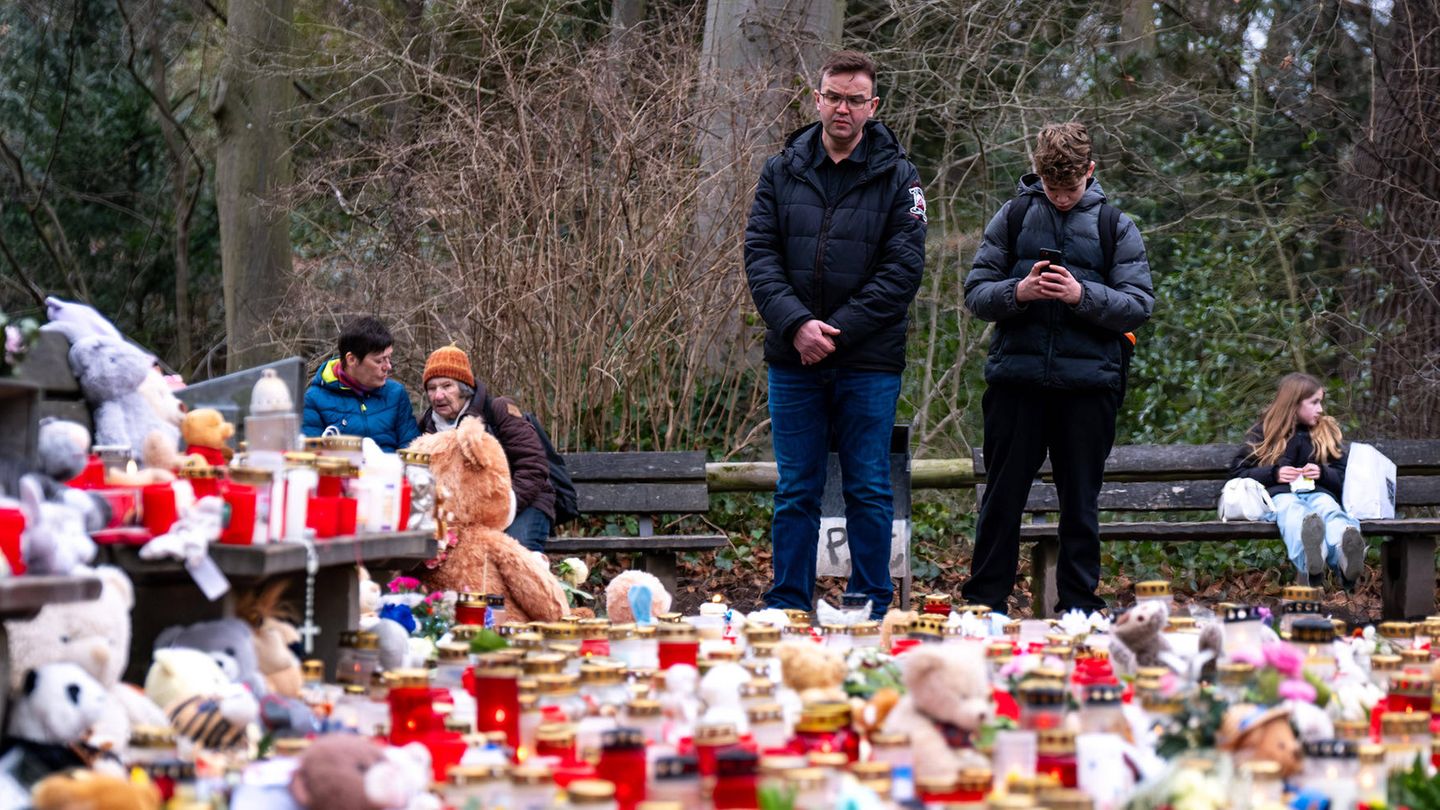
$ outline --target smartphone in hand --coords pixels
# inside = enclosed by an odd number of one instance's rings
[[[1047,261],[1054,265],[1064,265],[1064,258],[1061,251],[1051,248],[1042,248],[1039,252],[1039,259],[1043,261]]]

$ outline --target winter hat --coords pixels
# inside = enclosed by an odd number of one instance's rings
[[[446,377],[474,388],[475,381],[468,357],[464,351],[453,344],[436,350],[428,358],[423,371],[422,387],[435,377]]]

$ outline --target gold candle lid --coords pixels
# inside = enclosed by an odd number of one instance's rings
[[[1038,751],[1043,754],[1062,756],[1074,755],[1075,751],[1076,734],[1073,730],[1065,728],[1051,728],[1037,731]]]
[[[739,736],[735,726],[728,723],[714,723],[697,726],[694,735],[694,743],[697,747],[702,746],[716,746],[731,745],[739,742]]]
[[[457,786],[473,786],[508,778],[509,768],[506,764],[495,764],[469,765],[457,765],[450,768],[447,775],[450,784]]]
[[[1172,595],[1171,582],[1163,580],[1149,580],[1135,583],[1134,588],[1136,598],[1148,598],[1167,597]]]
[[[535,650],[542,649],[544,645],[544,637],[538,633],[528,632],[524,632],[510,636],[508,640],[510,645],[517,648],[531,650]]]
[[[422,669],[405,669],[391,672],[391,688],[424,688],[429,686],[430,671]]]
[[[553,783],[553,776],[551,768],[547,765],[531,761],[510,770],[510,778],[513,785],[542,786]]]
[[[176,743],[175,733],[169,726],[159,726],[137,725],[132,728],[129,743],[132,748],[166,748],[173,747]]]
[[[563,655],[555,653],[541,653],[537,654],[531,653],[519,662],[526,676],[556,675],[563,672],[566,660]]]
[[[677,612],[657,612],[654,617],[659,624],[673,624],[683,622],[684,618],[684,614]]]
[[[598,779],[581,779],[571,782],[565,789],[571,804],[578,805],[611,803],[615,795],[615,785],[610,781]]]
[[[428,466],[431,462],[431,454],[407,449],[397,450],[397,457],[405,464],[415,466]]]
[[[698,637],[694,627],[688,623],[677,623],[661,624],[657,626],[656,631],[657,638],[663,642],[685,642],[696,641]]]
[[[274,751],[276,755],[287,757],[298,757],[308,749],[312,741],[306,738],[288,737],[276,739],[274,743]]]
[[[779,643],[781,636],[781,632],[779,628],[772,625],[762,624],[750,624],[745,627],[744,632],[747,642],[752,645],[759,643]]]
[[[1381,744],[1366,742],[1357,745],[1357,756],[1361,764],[1378,764],[1383,762],[1385,758],[1385,746]]]
[[[351,478],[357,478],[360,473],[359,468],[348,459],[340,457],[324,457],[316,459],[315,465],[320,475],[328,477]]]
[[[803,705],[800,717],[795,726],[795,730],[807,732],[833,732],[845,727],[851,723],[851,708],[848,703],[836,702],[815,702]]]
[[[747,718],[751,725],[759,725],[783,722],[783,710],[777,703],[764,703],[752,706],[747,709]]]
[[[815,767],[842,771],[846,769],[849,763],[849,758],[845,753],[837,751],[810,751],[807,756],[809,764]]]
[[[543,674],[536,678],[539,695],[567,696],[578,693],[577,676],[565,674]]]
[[[706,653],[705,658],[709,661],[717,663],[723,662],[734,663],[739,663],[742,658],[744,653],[739,647],[731,646],[717,647]]]
[[[1337,720],[1334,725],[1337,738],[1357,741],[1367,740],[1369,736],[1370,726],[1369,721],[1359,720]]]
[[[888,779],[891,775],[892,766],[889,762],[866,761],[853,762],[849,767],[850,772],[860,780],[875,779]]]
[[[874,637],[881,635],[881,626],[879,622],[871,621],[863,621],[850,626],[851,635],[857,637]]]
[[[1197,622],[1195,618],[1186,616],[1171,616],[1167,622],[1167,631],[1172,633],[1179,632],[1186,632],[1194,630],[1197,626]]]
[[[908,734],[903,732],[872,732],[869,736],[869,741],[872,747],[879,747],[883,748],[896,747],[908,747],[910,744],[910,738]]]
[[[1427,712],[1383,712],[1381,716],[1381,728],[1384,735],[1398,735],[1402,734],[1424,736],[1430,736],[1430,723],[1431,715]]]
[[[1253,782],[1268,782],[1279,781],[1282,777],[1279,763],[1268,760],[1248,760],[1240,763],[1238,767],[1242,773],[1248,775]]]
[[[852,634],[849,625],[828,624],[824,624],[820,626],[824,636],[848,636]]]
[[[1322,590],[1318,587],[1299,585],[1290,585],[1282,588],[1281,599],[1287,602],[1319,602],[1322,597]]]
[[[580,666],[579,683],[588,686],[611,686],[623,684],[625,680],[625,670],[619,664],[587,663]]]
[[[306,680],[323,680],[324,674],[324,661],[316,659],[307,659],[302,664],[302,677]]]
[[[1413,649],[1403,649],[1398,653],[1404,665],[1421,665],[1428,664],[1430,660],[1430,650],[1411,648]]]
[[[442,642],[436,645],[437,661],[447,664],[468,663],[469,659],[469,644],[464,642],[453,641],[449,642]]]
[[[230,480],[235,483],[250,486],[269,486],[273,480],[273,471],[265,469],[241,466],[229,466],[227,470],[227,475]]]
[[[544,723],[539,726],[535,733],[537,741],[553,745],[566,746],[574,744],[576,737],[576,727],[568,723]]]
[[[611,623],[606,619],[597,618],[593,619],[581,619],[578,624],[580,639],[585,640],[600,640],[608,638],[608,629]]]
[[[924,604],[926,607],[943,605],[948,607],[952,602],[952,598],[950,594],[946,593],[931,593],[924,596]]]
[[[1081,790],[1061,788],[1057,789],[1052,788],[1041,791],[1039,798],[1044,807],[1048,810],[1093,810],[1093,801],[1090,795]]]
[[[1379,625],[1377,629],[1380,636],[1389,639],[1413,639],[1416,634],[1416,629],[1414,624],[1409,622],[1384,622]]]
[[[637,718],[653,718],[661,716],[662,708],[658,701],[647,699],[635,699],[626,704],[626,712],[627,716]]]
[[[606,632],[607,638],[611,641],[626,641],[636,638],[636,626],[632,623],[624,623],[620,624],[613,624],[607,627]]]
[[[987,768],[970,767],[961,769],[957,775],[956,785],[959,790],[970,792],[984,791],[988,792],[993,782],[993,775],[991,770]]]
[[[791,625],[798,625],[808,627],[812,625],[814,620],[813,615],[811,611],[795,609],[785,609],[784,612],[789,619]]]
[[[799,791],[815,790],[823,787],[825,780],[825,774],[822,769],[815,767],[801,767],[787,770],[783,772],[785,781]],[[918,785],[921,780],[917,780]]]
[[[1378,654],[1371,657],[1371,666],[1372,672],[1397,672],[1401,669],[1402,659],[1400,655],[1382,654]]]
[[[544,639],[549,642],[564,641],[576,641],[579,637],[579,630],[577,626],[566,622],[546,623],[541,629]]]

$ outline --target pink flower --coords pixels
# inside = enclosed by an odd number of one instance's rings
[[[1304,662],[1299,652],[1285,643],[1274,643],[1264,646],[1263,651],[1266,662],[1282,674],[1297,679],[1301,674]]]
[[[393,593],[397,593],[413,591],[418,591],[420,587],[419,580],[411,577],[400,576],[393,579],[388,583],[388,589]]]
[[[443,599],[445,594],[441,591],[436,591],[429,594],[424,601],[428,604],[432,604]]]
[[[1280,697],[1287,700],[1293,700],[1310,703],[1315,700],[1317,693],[1315,688],[1306,681],[1295,679],[1288,679],[1279,684],[1277,692]]]
[[[1252,647],[1245,647],[1228,653],[1230,660],[1237,663],[1247,663],[1259,669],[1267,665],[1266,659],[1261,651]]]
[[[24,346],[22,334],[18,328],[12,325],[7,325],[4,329],[4,349],[5,353],[12,356],[20,353]]]

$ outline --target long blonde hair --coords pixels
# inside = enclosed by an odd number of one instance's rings
[[[1298,408],[1301,403],[1323,389],[1322,383],[1313,376],[1299,372],[1286,375],[1280,382],[1275,398],[1261,416],[1261,435],[1258,443],[1251,443],[1252,455],[1261,465],[1273,465],[1279,461],[1298,424]],[[1310,430],[1314,453],[1313,461],[1322,464],[1335,460],[1341,455],[1342,435],[1337,421],[1328,415],[1322,415]]]

